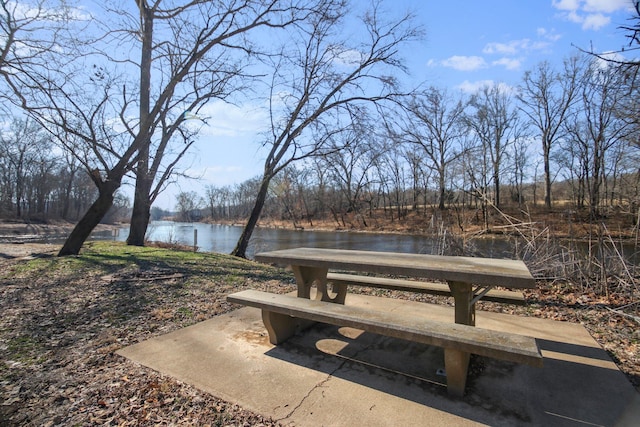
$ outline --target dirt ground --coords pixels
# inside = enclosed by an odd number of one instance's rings
[[[224,297],[237,289],[277,289],[285,276],[274,268],[264,272],[262,266],[246,261],[208,255],[193,261],[176,261],[174,268],[166,265],[176,251],[162,251],[166,258],[157,260],[156,248],[138,248],[107,254],[105,250],[86,248],[82,257],[54,257],[59,245],[26,243],[0,245],[0,358],[0,427],[21,426],[111,425],[118,426],[172,425],[201,426],[269,426],[277,423],[183,383],[131,362],[115,354],[116,350],[156,335],[163,334],[234,309]],[[26,263],[27,258],[42,261],[35,266]],[[88,263],[81,258],[93,257]],[[290,291],[290,284],[283,287]]]
[[[23,258],[45,254],[53,255],[60,249],[60,245],[53,244],[31,243],[14,242],[12,243],[0,243],[0,263],[4,260]]]
[[[44,224],[32,224],[20,222],[4,222],[0,221],[0,261],[8,259],[26,257],[40,254],[55,254],[62,247],[62,243],[41,243],[42,240],[54,240],[62,242],[66,236],[70,233],[73,228],[74,224],[66,222],[55,222]],[[114,225],[99,224],[94,231],[109,231],[118,227]]]

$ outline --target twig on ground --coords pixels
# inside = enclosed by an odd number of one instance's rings
[[[614,309],[608,308],[610,307],[604,307],[608,310],[614,313],[622,316],[627,317],[637,322],[638,323],[640,323],[640,317],[636,316]]]

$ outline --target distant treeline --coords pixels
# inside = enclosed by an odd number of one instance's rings
[[[35,122],[25,119],[16,119],[11,124],[9,130],[0,134],[0,217],[6,219],[16,219],[34,221],[63,220],[74,222],[81,218],[94,200],[98,190],[80,163],[71,154],[60,151],[48,134]],[[126,218],[129,202],[125,197],[118,196],[108,215],[104,218],[104,222],[112,222]]]
[[[301,170],[289,168],[273,184],[262,215],[263,219],[291,222],[292,226],[313,226],[314,221],[331,220],[338,227],[346,227],[355,219],[362,226],[367,227],[370,221],[383,218],[390,221],[401,221],[409,215],[431,217],[432,211],[439,209],[440,193],[427,185],[420,187],[410,180],[397,182],[392,186],[371,182],[350,190],[340,185],[341,181],[324,173],[326,166]],[[207,186],[204,195],[193,191],[179,193],[175,211],[152,208],[152,219],[173,218],[180,221],[196,221],[205,220],[242,223],[250,214],[259,180],[255,178],[233,186]],[[604,218],[612,214],[625,216],[630,228],[638,224],[637,190],[638,174],[625,174],[613,182],[606,182],[606,191],[599,209],[600,217]],[[520,212],[519,217],[523,218],[531,211],[545,210],[542,197],[544,182],[524,183],[520,188],[509,184],[503,187],[504,200],[501,207],[510,212]],[[473,188],[446,190],[445,209],[454,210],[472,209],[477,212],[478,221],[487,221],[493,207],[488,193]],[[564,213],[568,217],[579,217],[589,220],[589,209],[585,203],[580,203],[578,185],[571,181],[553,183],[553,192],[557,200],[551,211]],[[317,183],[321,177],[323,184]]]

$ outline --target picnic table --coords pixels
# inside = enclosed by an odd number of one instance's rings
[[[294,273],[297,285],[297,297],[252,290],[239,292],[226,297],[231,302],[256,307],[262,309],[262,318],[272,344],[277,345],[316,322],[352,327],[366,331],[444,348],[447,389],[451,395],[463,396],[471,353],[534,366],[542,366],[542,356],[534,338],[516,334],[493,331],[475,327],[475,304],[497,286],[522,289],[535,287],[535,281],[523,261],[499,259],[316,248],[294,248],[259,253],[254,256],[257,261],[290,266]],[[455,323],[448,323],[416,318],[404,313],[376,311],[345,305],[348,282],[373,285],[381,284],[388,287],[389,283],[358,276],[365,280],[343,279],[330,281],[330,270],[435,279],[446,282],[455,301]],[[413,287],[403,281],[398,287],[404,289]],[[316,290],[315,298],[311,297],[314,286]]]
[[[347,288],[345,284],[328,286],[327,276],[330,269],[358,272],[394,275],[441,280],[447,283],[454,299],[456,323],[471,325],[475,325],[475,303],[497,286],[515,289],[532,288],[536,286],[535,281],[525,264],[521,260],[498,259],[456,256],[446,256],[404,253],[314,248],[295,248],[259,253],[255,255],[255,259],[262,262],[291,266],[295,277],[298,289],[298,297],[310,298],[310,291],[314,284],[317,290],[316,299],[344,304]]]

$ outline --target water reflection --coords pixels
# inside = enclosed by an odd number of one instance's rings
[[[439,251],[439,242],[432,238],[423,236],[391,234],[325,231],[301,231],[266,228],[256,228],[251,239],[247,252],[247,257],[252,258],[257,252],[303,246],[329,248],[433,254]],[[189,246],[194,244],[194,230],[197,230],[197,250],[207,252],[230,253],[234,248],[242,232],[242,227],[229,225],[194,223],[184,223],[168,221],[155,221],[150,224],[147,235],[148,240],[178,243]],[[509,258],[513,256],[513,245],[506,239],[483,239],[480,250],[484,256],[499,258]],[[119,229],[116,239],[123,241],[127,238],[128,228]]]
[[[280,229],[256,228],[247,250],[247,256],[252,259],[257,252],[303,246],[312,247],[433,254],[459,254],[497,258],[519,258],[516,254],[525,242],[502,236],[491,236],[473,239],[466,242],[463,253],[460,248],[442,251],[443,241],[430,237],[411,235],[326,231],[299,231]],[[194,245],[194,231],[197,230],[199,251],[229,254],[234,248],[242,232],[242,227],[216,224],[186,223],[167,221],[155,221],[150,224],[147,235],[148,240],[177,243],[190,246]],[[562,254],[562,259],[569,263],[597,259],[618,262],[622,259],[630,266],[640,266],[640,252],[635,242],[616,243],[614,248],[610,241],[603,245],[576,240],[569,241],[557,241],[555,249]],[[68,235],[24,235],[14,236],[5,240],[0,239],[0,244],[20,242],[63,244]],[[128,226],[117,229],[93,232],[89,240],[109,240],[126,241],[129,232]],[[552,259],[557,253],[540,254]],[[454,239],[447,239],[447,244],[456,243]]]

